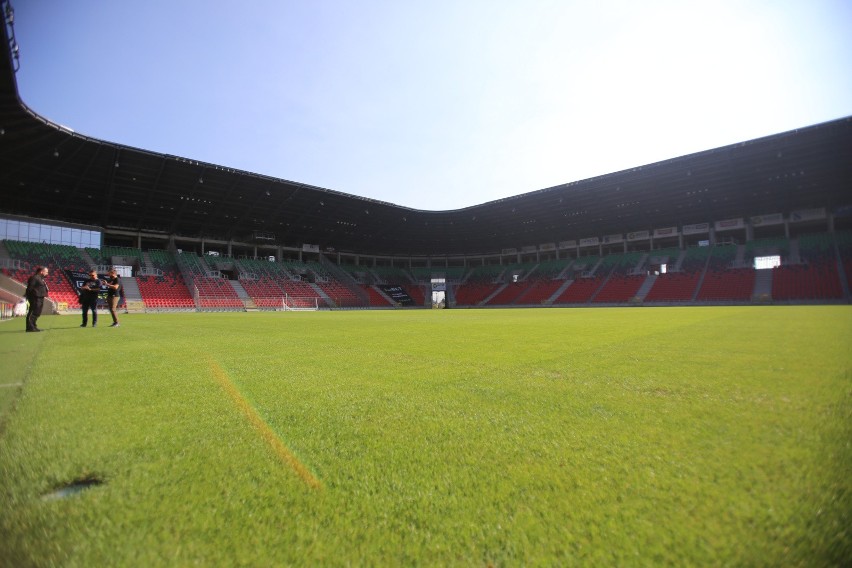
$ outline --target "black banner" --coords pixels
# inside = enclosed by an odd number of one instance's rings
[[[407,306],[414,305],[414,300],[410,297],[405,289],[397,285],[379,285],[378,287],[397,304]]]
[[[65,273],[72,287],[79,298],[80,294],[80,290],[84,283],[89,280],[89,273],[85,272],[75,271],[66,269]],[[98,278],[100,282],[99,299],[105,299],[107,291],[106,282],[108,275],[98,274]]]

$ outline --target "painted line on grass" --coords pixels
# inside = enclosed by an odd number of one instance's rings
[[[244,414],[259,433],[262,439],[267,443],[282,462],[289,467],[310,487],[314,489],[321,489],[321,484],[308,468],[302,464],[278,436],[240,393],[228,376],[227,372],[213,359],[209,359],[209,365],[215,377],[225,391],[229,394],[236,405]]]

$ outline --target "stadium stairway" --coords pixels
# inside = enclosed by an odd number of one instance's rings
[[[380,288],[376,285],[371,285],[370,288],[372,290],[380,297],[386,300],[388,306],[394,306],[395,304],[394,300],[389,296]]]
[[[837,261],[837,268],[839,280],[840,280],[843,297],[847,299],[847,301],[852,301],[852,294],[850,294],[849,282],[847,276],[842,260],[841,261],[838,257]]]
[[[124,308],[126,313],[135,312],[141,312],[145,310],[145,305],[142,297],[137,278],[135,277],[123,277],[121,281],[124,291]]]
[[[739,268],[745,266],[745,253],[746,249],[745,245],[739,244],[741,245],[737,245],[737,249],[735,258],[734,263],[734,267]]]
[[[636,296],[640,301],[644,299],[655,283],[657,278],[657,274],[650,274],[643,283],[637,291]]]
[[[837,269],[843,296],[847,302],[852,303],[852,290],[850,290],[850,274],[846,269],[846,261],[840,245],[840,237],[834,237],[832,245],[833,253],[837,263]]]
[[[683,262],[687,255],[687,251],[686,250],[682,250],[678,256],[673,268],[674,271],[679,271],[681,268]]]
[[[147,274],[153,274],[156,268],[154,264],[151,259],[149,252],[146,251],[142,253],[142,260],[143,264],[142,268],[145,270]]]
[[[314,283],[307,283],[310,287],[323,301],[327,306],[332,307],[336,307],[336,305],[330,297],[326,293],[322,288],[318,286]]]
[[[88,267],[97,267],[100,263],[96,262],[91,256],[84,248],[79,248],[79,253],[82,258]]]
[[[19,299],[24,297],[26,286],[23,284],[4,274],[0,273],[0,290],[4,290]]]
[[[771,298],[772,292],[772,282],[773,274],[771,269],[765,269],[763,270],[756,270],[754,286],[752,294],[752,298],[756,300]]]
[[[503,291],[508,285],[507,283],[503,283],[498,286],[495,290],[481,301],[476,304],[477,307],[486,306],[490,300],[495,297]]]
[[[126,277],[121,279],[122,286],[124,287],[124,293],[126,301],[142,301],[142,297],[138,282],[138,280],[134,277]]]
[[[566,266],[559,272],[556,278],[563,279],[569,279],[569,277],[573,272],[572,268],[574,261],[568,262]],[[554,298],[556,297],[558,296],[554,296]]]
[[[613,275],[613,271],[606,275],[601,278],[600,285],[596,288],[587,301],[587,303],[595,302],[596,298],[607,285]],[[600,266],[600,262],[596,265],[596,266]]]
[[[237,294],[238,297],[244,302],[251,301],[251,297],[242,285],[238,280],[227,280],[228,282]]]
[[[691,299],[692,302],[695,302],[701,289],[703,285],[704,280],[707,274],[709,265],[710,265],[711,255],[707,255],[707,258],[705,259],[704,266],[702,270]]]
[[[331,262],[322,254],[320,258],[320,263],[340,284],[346,288],[366,306],[369,306],[369,296],[359,285],[353,276],[347,271],[342,269],[337,265]]]
[[[801,263],[801,259],[800,248],[798,239],[791,239],[789,245],[789,255],[788,262],[793,264],[797,264]]]
[[[546,301],[545,299],[544,305],[552,305],[562,294],[574,281],[573,279],[567,279]],[[568,270],[567,266],[565,270]]]

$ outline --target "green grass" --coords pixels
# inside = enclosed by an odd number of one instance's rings
[[[19,321],[0,324],[3,382],[24,385],[4,388],[0,435],[0,564],[13,566],[338,565],[592,565],[825,566],[849,564],[852,553],[852,307],[786,307],[369,311],[298,313],[127,315],[119,328],[80,329],[74,316],[42,317],[45,334],[25,334]],[[105,483],[60,500],[43,498],[59,486],[90,477]]]

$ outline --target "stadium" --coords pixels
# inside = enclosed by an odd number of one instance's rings
[[[548,564],[843,565],[851,560],[849,469],[850,286],[852,270],[852,116],[450,211],[426,211],[78,134],[37,114],[20,99],[16,79],[18,60],[11,4],[4,1],[4,54],[0,59],[0,284],[5,380],[0,409],[0,466],[4,480],[0,556],[14,565]],[[114,341],[73,338],[80,311],[75,273],[119,267],[124,285],[122,336]],[[25,345],[15,311],[35,266],[50,268],[44,335]],[[108,393],[86,385],[93,375]]]

